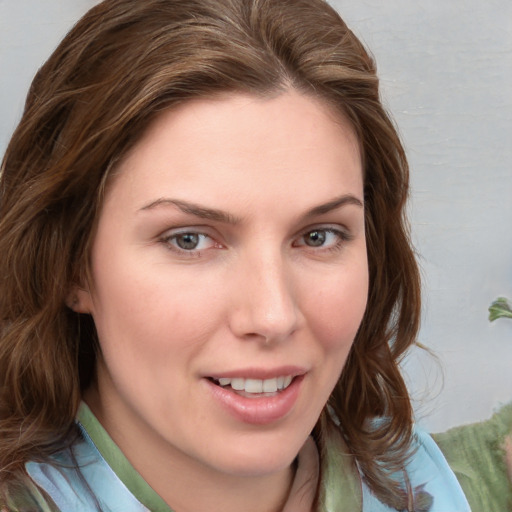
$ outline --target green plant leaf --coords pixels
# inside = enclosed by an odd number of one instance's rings
[[[512,309],[507,299],[503,297],[499,297],[494,301],[489,308],[489,321],[493,321],[499,318],[512,318]]]

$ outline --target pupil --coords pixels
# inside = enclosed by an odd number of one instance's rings
[[[192,233],[184,233],[186,234],[179,235],[176,240],[177,245],[182,249],[187,250],[191,250],[195,249],[198,245],[199,241],[199,235]]]
[[[325,231],[313,231],[309,233],[308,233],[306,241],[307,245],[312,246],[322,246],[325,242],[326,236]]]

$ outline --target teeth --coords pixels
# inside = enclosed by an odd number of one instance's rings
[[[242,378],[235,378],[231,380],[231,386],[234,390],[241,391],[245,389],[245,380]]]
[[[262,393],[263,391],[263,382],[262,380],[254,379],[246,379],[245,382],[245,391],[249,393]]]
[[[294,377],[290,376],[280,376],[280,377],[262,380],[260,379],[228,378],[222,378],[216,379],[220,386],[224,387],[230,385],[234,391],[244,391],[247,393],[261,394],[262,393],[274,393],[286,389],[291,383]]]
[[[275,378],[273,379],[269,379],[262,381],[263,392],[268,392],[272,393],[277,391],[278,387],[277,386],[277,379]]]

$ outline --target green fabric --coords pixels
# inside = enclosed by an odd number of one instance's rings
[[[348,451],[339,433],[331,428],[325,437],[325,445],[322,451],[322,467],[321,472],[324,482],[320,498],[320,511],[355,512],[362,510],[362,497],[360,481],[353,457]],[[117,446],[85,403],[82,403],[77,416],[78,421],[83,425],[94,444],[109,465],[132,494],[143,504],[153,512],[173,512],[162,499],[136,471]]]
[[[140,475],[133,467],[99,422],[86,404],[82,401],[77,417],[78,421],[84,426],[91,439],[103,457],[119,478],[129,490],[137,499],[141,503],[153,512],[173,512],[170,508],[145,480]]]
[[[512,433],[512,402],[485,422],[455,428],[433,436],[457,477],[466,495],[473,512],[512,512],[512,486],[508,479],[503,446],[505,437]],[[356,512],[362,509],[361,484],[354,461],[338,432],[331,429],[321,443],[321,474],[322,484],[319,499],[319,511]],[[79,420],[106,461],[131,493],[152,512],[173,512],[162,499],[136,471],[84,403],[77,414]],[[7,505],[7,511],[32,512],[55,512],[57,508],[29,482],[23,482],[22,489],[11,487],[10,499],[6,502],[0,498],[0,510]]]
[[[362,491],[360,479],[353,455],[349,453],[348,449],[339,432],[330,426],[325,439],[324,445],[321,449],[321,472],[322,486],[320,498],[320,511],[353,512],[360,512],[362,509]]]
[[[473,512],[501,512],[512,511],[512,486],[508,478],[504,450],[504,438],[512,433],[512,403],[504,407],[490,419],[484,422],[454,428],[444,433],[436,434],[432,436],[439,446],[457,477],[464,491]]]

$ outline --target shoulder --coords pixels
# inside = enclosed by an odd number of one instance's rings
[[[418,512],[470,512],[470,508],[460,485],[438,446],[427,433],[415,428],[410,458],[404,469],[393,474],[393,478],[407,491],[413,496],[409,509]],[[372,492],[358,471],[357,464],[349,453],[338,433],[330,431],[326,445],[326,452],[323,458],[322,478],[323,506],[319,510],[331,512],[362,510],[364,512],[397,512],[380,501]]]
[[[420,429],[414,429],[413,444],[410,457],[407,464],[402,471],[396,473],[394,477],[411,496],[410,510],[417,512],[470,512],[469,505],[457,479],[437,445],[427,433]],[[394,510],[379,501],[363,481],[363,512],[395,512]]]
[[[464,490],[473,510],[512,510],[512,485],[508,476],[505,455],[505,440],[512,432],[512,402],[495,414],[487,421],[457,427],[440,434],[435,434],[433,438],[445,456]]]
[[[413,440],[412,453],[407,464],[402,471],[396,473],[394,477],[401,483],[404,490],[408,491],[411,496],[410,510],[417,512],[470,512],[470,508],[462,489],[457,479],[437,445],[427,433],[420,429],[415,429]],[[363,512],[396,512],[379,501],[363,481]]]
[[[46,461],[42,462],[30,462],[25,465],[28,474],[37,487],[49,496],[55,504],[55,508],[50,511],[95,512],[99,510],[103,512],[150,512],[128,490],[111,468],[105,461],[85,431],[82,436],[67,448],[63,449]]]

